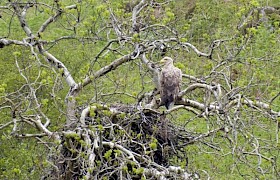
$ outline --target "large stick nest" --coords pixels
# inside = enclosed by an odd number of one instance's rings
[[[174,155],[187,162],[187,155],[180,152],[181,149],[180,144],[187,142],[189,137],[186,132],[177,128],[172,125],[166,115],[150,109],[138,109],[134,106],[114,105],[109,107],[97,105],[83,110],[81,120],[79,124],[74,131],[63,132],[59,155],[56,155],[56,170],[52,171],[49,178],[54,179],[114,179],[170,179],[174,178],[187,179],[191,179],[191,174],[187,173],[186,167],[174,167],[169,161]]]

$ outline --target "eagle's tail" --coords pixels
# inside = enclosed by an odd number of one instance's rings
[[[164,106],[168,109],[170,109],[174,107],[174,101],[172,102],[167,105]]]
[[[171,109],[174,105],[175,101],[174,103],[175,100],[173,96],[171,95],[172,96],[168,96],[165,100],[164,104],[166,108],[167,109]]]

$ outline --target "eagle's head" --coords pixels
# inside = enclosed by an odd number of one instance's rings
[[[165,57],[159,61],[161,62],[159,63],[166,65],[173,64],[173,59],[169,57]]]

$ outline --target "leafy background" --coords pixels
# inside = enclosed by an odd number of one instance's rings
[[[175,27],[179,34],[182,42],[189,42],[204,52],[209,51],[209,46],[216,38],[227,42],[218,48],[213,55],[213,59],[199,57],[191,50],[176,50],[168,51],[166,55],[173,57],[177,65],[183,73],[198,77],[205,78],[209,82],[216,82],[226,85],[225,81],[216,77],[213,71],[233,77],[233,86],[239,86],[243,95],[253,100],[260,100],[267,103],[280,92],[280,57],[279,29],[280,17],[280,12],[269,14],[267,25],[261,24],[255,27],[246,28],[246,34],[237,28],[243,18],[252,8],[268,6],[280,7],[280,2],[276,0],[175,0],[164,6],[162,17],[156,18],[152,9],[146,11],[148,18],[147,22]],[[130,25],[129,18],[132,12],[125,12],[125,6],[128,1],[116,0],[106,3],[96,0],[87,0],[82,3],[77,10],[70,10],[49,27],[44,33],[40,35],[42,40],[53,42],[48,44],[49,51],[64,63],[75,78],[81,81],[89,71],[93,72],[106,65],[113,59],[120,57],[121,53],[107,52],[97,59],[97,55],[108,42],[107,35],[114,40],[114,35],[101,31],[109,21],[108,3],[112,7],[118,18],[123,21],[123,25]],[[200,142],[185,147],[185,151],[188,156],[188,169],[199,173],[204,180],[208,175],[213,179],[279,179],[279,128],[277,123],[254,112],[246,113],[246,106],[244,110],[240,120],[253,137],[259,139],[263,148],[261,153],[271,160],[262,159],[259,166],[259,156],[241,156],[240,149],[254,150],[248,144],[249,134],[238,134],[238,144],[235,148],[227,141],[223,134],[217,133],[208,138],[221,147],[219,151],[212,149]],[[7,93],[15,92],[15,99],[18,88],[25,88],[26,81],[20,76],[14,60],[18,60],[19,67],[24,68],[30,82],[34,82],[39,77],[36,83],[32,84],[35,88],[40,86],[39,96],[44,112],[52,119],[51,130],[56,131],[62,130],[65,122],[64,107],[64,99],[68,90],[65,83],[55,68],[46,63],[42,64],[38,63],[26,47],[12,45],[1,49],[0,66],[0,103],[4,101],[3,96]],[[136,60],[131,63],[127,63],[118,69],[95,81],[84,89],[77,99],[79,105],[99,102],[136,104],[138,99],[143,92],[149,92],[154,88],[152,83],[151,76],[142,65],[140,60]],[[0,154],[0,179],[38,179],[43,169],[50,165],[46,161],[48,150],[35,139],[16,138],[11,134],[12,124],[7,128],[1,129]],[[208,122],[185,111],[178,111],[170,117],[174,123],[183,125],[191,131],[202,133],[207,131],[208,126],[216,126],[217,118],[210,118]],[[25,35],[16,18],[0,10],[2,16],[0,20],[0,37],[8,37],[12,39],[23,39]],[[49,15],[53,13],[50,9],[42,7],[29,11],[27,19],[31,28],[37,30]],[[0,122],[2,126],[11,120],[10,110],[0,109]],[[184,167],[187,162],[178,156],[171,159],[172,163]],[[203,101],[202,90],[186,95],[190,98],[194,98]],[[276,98],[270,108],[280,112],[280,99]],[[23,122],[21,131],[26,133],[36,131]],[[77,25],[74,15],[81,12],[82,22]],[[150,40],[156,35],[150,32],[140,36]],[[149,57],[156,62],[161,58],[159,54],[154,54]],[[69,5],[74,1],[66,0],[60,3],[63,7]],[[129,52],[133,47],[126,46],[122,49],[122,53]],[[162,29],[162,37],[168,37],[171,33]],[[24,93],[20,99],[23,107],[29,107],[24,101]],[[63,36],[73,36],[73,39],[57,40]],[[227,65],[217,67],[223,60]],[[185,81],[183,87],[187,87],[189,82]],[[98,32],[98,38],[91,32]],[[245,47],[238,53],[240,46]],[[0,5],[6,5],[2,1]],[[52,2],[45,0],[46,3]],[[138,41],[137,37],[132,36]]]

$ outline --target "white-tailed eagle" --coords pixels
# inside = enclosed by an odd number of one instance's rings
[[[160,79],[160,89],[161,105],[166,105],[164,106],[168,109],[172,108],[178,97],[178,95],[180,91],[182,79],[182,74],[181,70],[173,65],[173,59],[169,57],[165,57],[159,62],[164,63],[164,65],[160,74],[159,81]]]

